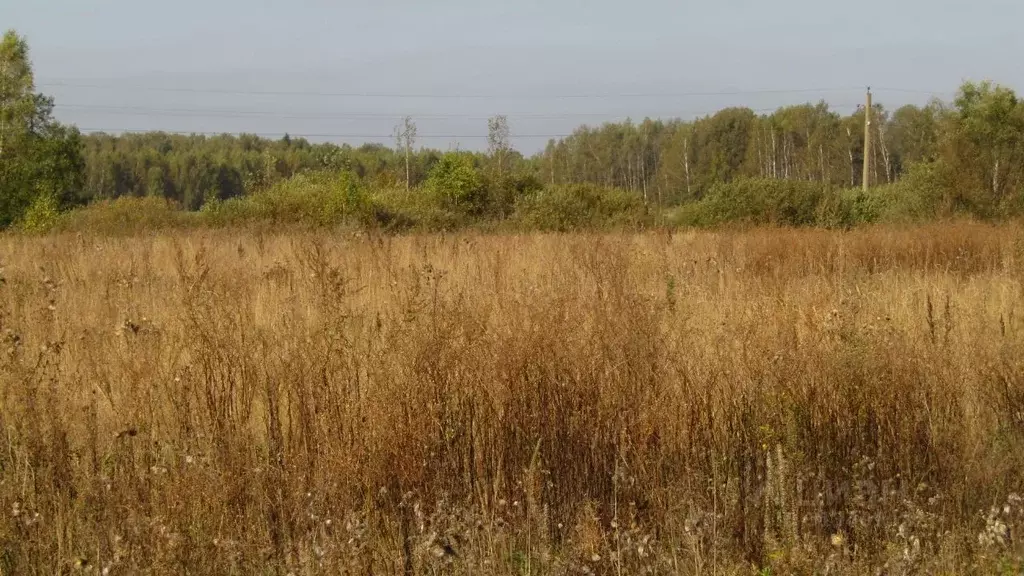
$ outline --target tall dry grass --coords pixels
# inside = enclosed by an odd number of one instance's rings
[[[1024,373],[1024,230],[952,223],[920,228],[837,232],[780,230],[632,235],[269,236],[223,231],[120,238],[77,236],[0,238],[0,568],[3,574],[727,574],[1012,573],[1024,554]]]

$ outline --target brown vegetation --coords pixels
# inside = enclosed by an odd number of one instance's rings
[[[994,573],[1019,569],[1024,543],[1024,390],[1024,231],[1015,226],[948,224],[910,229],[551,235],[333,236],[326,233],[268,236],[216,230],[121,238],[78,236],[0,237],[0,570],[4,574],[104,573],[109,574],[505,574]]]

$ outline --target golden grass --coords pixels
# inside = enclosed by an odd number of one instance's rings
[[[333,236],[326,233],[267,236],[226,231],[118,238],[74,236],[0,238],[0,549],[2,574],[560,574],[941,573],[1010,573],[1023,556],[1024,491],[1024,229],[949,223],[914,229],[576,235]]]

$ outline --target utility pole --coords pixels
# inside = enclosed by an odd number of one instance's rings
[[[864,156],[863,167],[863,190],[868,192],[870,181],[870,170],[872,154],[871,145],[871,125],[872,103],[872,96],[870,88],[868,86],[866,99],[865,118]]]

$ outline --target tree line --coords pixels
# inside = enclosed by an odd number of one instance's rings
[[[767,115],[737,106],[691,121],[646,119],[580,127],[567,137],[550,141],[544,150],[528,158],[512,149],[509,121],[501,115],[490,120],[487,152],[461,152],[462,161],[489,183],[492,197],[547,187],[583,184],[629,192],[646,204],[665,208],[700,201],[717,185],[745,179],[815,183],[828,188],[859,188],[867,159],[871,185],[895,184],[916,166],[930,166],[953,203],[980,214],[992,214],[1019,206],[1024,192],[1024,106],[1010,88],[986,82],[963,84],[952,103],[935,100],[923,106],[907,105],[892,111],[877,103],[871,111],[872,158],[864,159],[864,108],[844,116],[823,102],[783,107]],[[358,146],[313,143],[301,138],[268,139],[252,135],[201,136],[160,133],[82,135],[52,119],[53,100],[35,92],[26,41],[11,30],[4,35],[0,56],[0,225],[9,225],[40,197],[62,208],[121,197],[162,197],[188,210],[263,190],[303,172],[346,172],[370,188],[421,188],[438,165],[445,169],[443,152],[416,146],[416,120],[405,117],[395,130],[395,145],[369,144]]]
[[[633,191],[649,203],[670,206],[701,199],[714,184],[747,177],[818,182],[832,187],[861,187],[864,159],[864,109],[845,116],[821,102],[780,108],[771,114],[758,114],[747,108],[729,108],[694,121],[645,119],[578,128],[568,137],[550,141],[544,151],[527,158],[509,148],[507,121],[499,117],[491,121],[492,147],[487,153],[468,153],[482,172],[525,172],[542,184],[557,185],[584,183]],[[348,170],[374,186],[418,186],[443,155],[439,150],[415,148],[414,124],[405,119],[395,148],[377,144],[358,146],[310,143],[298,137],[270,140],[253,136],[187,136],[159,133],[113,135],[97,134],[84,137],[86,199],[160,195],[197,210],[207,199],[233,197],[307,170]],[[873,143],[869,174],[873,185],[897,182],[911,165],[943,161],[971,191],[988,193],[996,200],[1020,192],[1024,137],[1024,108],[1010,89],[987,83],[964,85],[952,105],[935,100],[924,106],[907,105],[890,112],[882,104],[873,105],[871,129]]]

